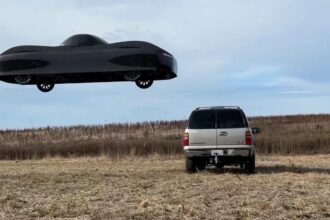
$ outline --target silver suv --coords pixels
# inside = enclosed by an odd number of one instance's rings
[[[259,133],[259,128],[250,128],[248,121],[243,111],[238,107],[234,106],[219,106],[215,107],[203,107],[195,109],[191,114],[189,118],[188,128],[184,130],[183,145],[186,157],[186,170],[189,172],[193,172],[205,169],[207,165],[214,165],[219,168],[221,168],[225,165],[239,165],[244,168],[249,172],[254,172],[255,166],[255,148],[253,144],[253,138],[252,133]]]

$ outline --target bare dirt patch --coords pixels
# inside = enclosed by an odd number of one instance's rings
[[[330,155],[312,156],[258,156],[257,161],[256,175],[248,175],[236,168],[231,168],[223,170],[211,170],[194,174],[187,174],[184,170],[184,161],[182,157],[165,157],[157,156],[140,158],[132,157],[118,160],[103,158],[63,159],[59,158],[24,161],[0,161],[0,218],[5,219],[63,218],[84,219],[155,219],[161,218],[180,219],[242,219],[258,218],[263,219],[298,219],[305,218],[330,219]]]

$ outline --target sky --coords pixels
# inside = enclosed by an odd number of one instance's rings
[[[147,90],[139,89],[134,82],[127,82],[57,85],[50,93],[42,93],[34,86],[22,86],[0,82],[0,129],[18,129],[51,126],[90,125],[144,121],[187,119],[194,108],[201,106],[238,105],[250,116],[330,113],[330,0],[275,0],[271,1],[257,0],[167,0],[125,0],[52,0],[6,1],[0,0],[0,52],[17,45],[38,45],[57,46],[71,35],[85,33],[96,35],[110,43],[131,40],[148,41],[172,53],[178,61],[178,77],[172,80],[157,81]]]

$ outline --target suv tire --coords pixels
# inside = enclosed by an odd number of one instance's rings
[[[246,165],[245,163],[245,168],[247,172],[252,173],[256,172],[255,171],[255,155],[251,156],[253,157],[250,157],[249,161]]]
[[[186,157],[186,170],[188,173],[192,173],[196,172],[196,164],[194,159],[192,158]]]
[[[202,171],[206,169],[206,163],[204,159],[203,158],[199,158],[195,160],[196,168],[197,166],[198,171]]]

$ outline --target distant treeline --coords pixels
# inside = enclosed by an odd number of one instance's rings
[[[91,156],[99,156],[104,155],[109,157],[136,156],[141,156],[155,154],[165,155],[182,154],[181,142],[183,131],[187,124],[186,120],[179,121],[160,121],[129,124],[130,123],[87,126],[57,127],[50,127],[35,129],[13,130],[0,130],[0,159],[34,159],[57,156],[68,157]],[[317,115],[272,116],[266,117],[255,117],[249,118],[250,124],[261,129],[261,133],[256,136],[256,149],[259,154],[301,154],[330,153],[330,114],[321,114]]]

